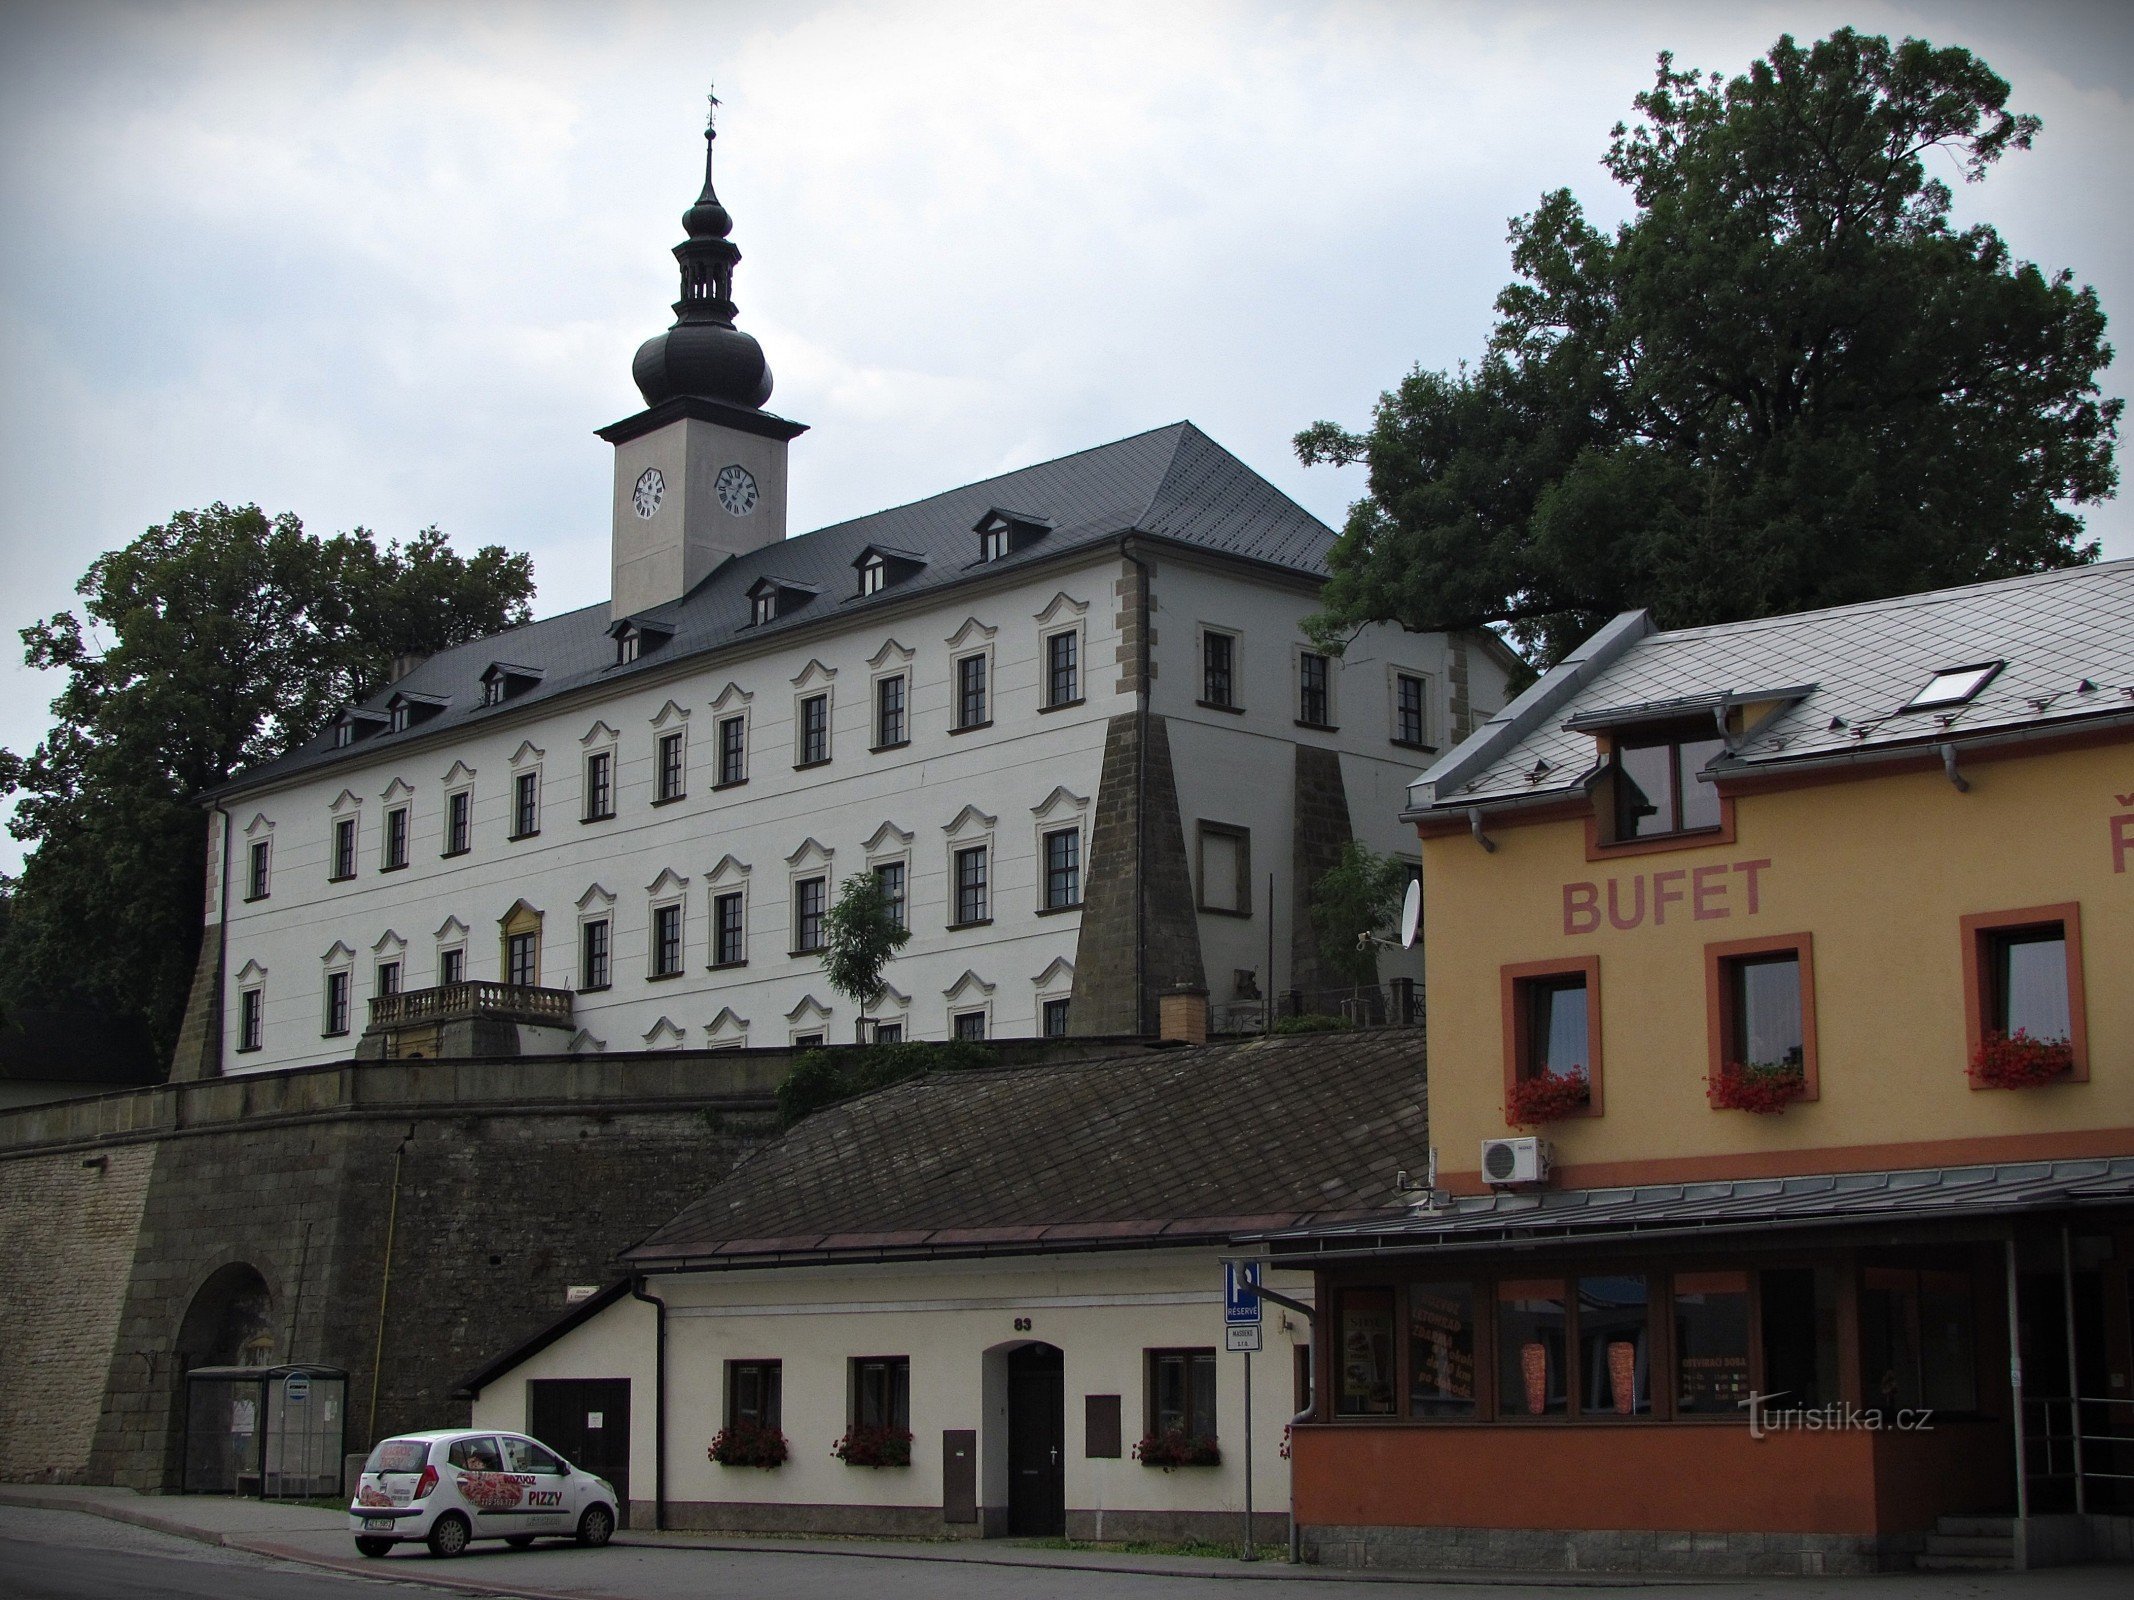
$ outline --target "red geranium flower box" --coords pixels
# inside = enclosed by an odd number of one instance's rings
[[[725,1466],[771,1469],[782,1465],[790,1456],[787,1441],[779,1430],[754,1423],[740,1422],[718,1432],[707,1449],[707,1456],[713,1462]]]
[[[909,1430],[882,1426],[854,1426],[833,1446],[833,1454],[849,1465],[874,1468],[889,1467],[908,1467],[911,1463],[913,1436]]]
[[[1761,1065],[1727,1062],[1708,1079],[1708,1101],[1715,1109],[1736,1109],[1762,1114],[1780,1114],[1789,1104],[1802,1097],[1806,1088],[1805,1070],[1800,1066],[1784,1064]]]
[[[1134,1446],[1133,1456],[1145,1466],[1158,1467],[1167,1472],[1183,1467],[1218,1466],[1222,1460],[1217,1440],[1213,1435],[1193,1434],[1181,1428],[1173,1428],[1146,1436]]]
[[[1543,1072],[1515,1081],[1507,1098],[1506,1119],[1509,1126],[1533,1125],[1559,1120],[1582,1113],[1591,1104],[1591,1084],[1584,1070],[1575,1069],[1563,1074]]]
[[[2070,1040],[2038,1040],[2020,1028],[2013,1036],[1997,1032],[1989,1034],[1972,1058],[1970,1073],[1974,1085],[1984,1088],[2015,1089],[2039,1086],[2063,1079],[2073,1068],[2073,1048]]]

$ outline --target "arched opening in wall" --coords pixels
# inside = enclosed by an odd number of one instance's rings
[[[1020,1340],[990,1347],[983,1354],[984,1408],[980,1456],[984,1533],[1056,1538],[1065,1532],[1065,1472],[1064,1357],[1060,1348],[1037,1340]]]
[[[262,1274],[248,1263],[236,1262],[215,1269],[195,1292],[173,1342],[169,1371],[167,1443],[164,1458],[164,1488],[176,1489],[183,1483],[186,1386],[185,1374],[195,1368],[211,1366],[266,1367],[277,1359],[273,1296]]]

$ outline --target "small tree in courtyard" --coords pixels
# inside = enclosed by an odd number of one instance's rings
[[[1312,885],[1310,914],[1322,958],[1352,985],[1376,983],[1378,951],[1366,936],[1387,936],[1392,932],[1401,909],[1408,879],[1406,865],[1396,858],[1379,855],[1354,839],[1344,845],[1341,860]]]
[[[884,967],[910,936],[880,878],[871,871],[854,874],[842,883],[837,900],[825,917],[821,961],[829,986],[858,1005],[861,1018],[882,993]]]

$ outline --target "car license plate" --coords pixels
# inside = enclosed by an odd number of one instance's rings
[[[367,1531],[380,1532],[392,1532],[395,1525],[394,1519],[386,1517],[366,1517],[363,1522]]]

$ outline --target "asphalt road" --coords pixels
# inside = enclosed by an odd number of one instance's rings
[[[300,1564],[274,1561],[75,1513],[0,1507],[0,1600],[231,1600],[302,1600],[309,1595],[351,1600],[437,1599],[439,1590],[400,1583],[380,1583],[342,1577]]]

